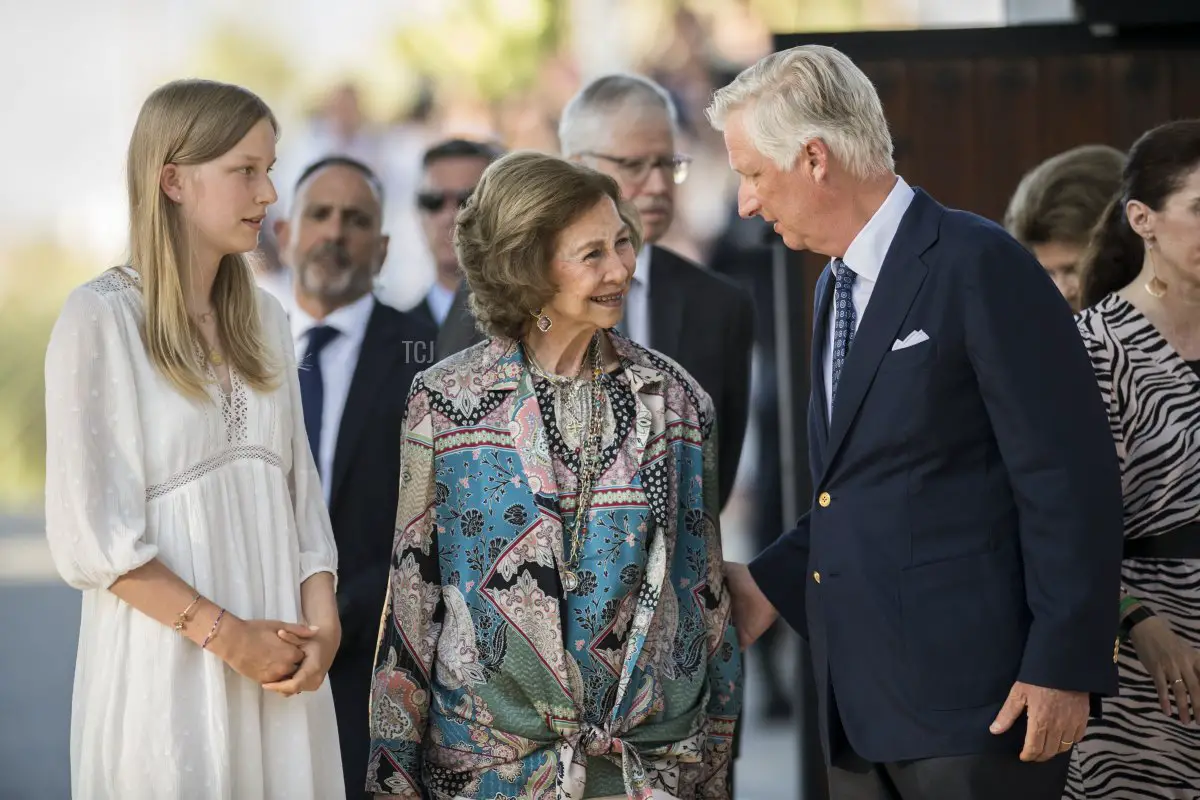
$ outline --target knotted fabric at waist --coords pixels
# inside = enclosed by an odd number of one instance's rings
[[[598,726],[583,722],[577,726],[566,724],[561,725],[562,739],[558,745],[559,765],[556,787],[557,800],[582,800],[586,786],[587,758],[607,758],[621,768],[627,795],[632,800],[651,800],[653,794],[651,779],[652,773],[673,794],[678,792],[679,770],[672,768],[682,764],[693,764],[701,762],[704,736],[702,730],[681,741],[651,747],[639,746]]]

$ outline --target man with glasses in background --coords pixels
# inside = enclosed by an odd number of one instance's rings
[[[677,112],[670,95],[655,82],[637,75],[611,74],[593,80],[568,102],[560,118],[559,135],[562,156],[610,175],[641,215],[645,243],[638,255],[635,273],[626,301],[624,318],[618,327],[624,335],[677,361],[711,395],[717,411],[719,496],[723,508],[734,484],[748,418],[754,307],[748,292],[732,281],[657,245],[675,218],[675,187],[686,180],[691,159],[676,152]]]

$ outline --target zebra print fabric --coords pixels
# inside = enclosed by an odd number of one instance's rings
[[[1200,378],[1141,312],[1115,293],[1079,315],[1077,321],[1108,407],[1111,428],[1122,465],[1126,537],[1137,538],[1160,535],[1200,517]],[[1200,725],[1187,726],[1162,712],[1154,683],[1129,644],[1123,643],[1119,651],[1120,697],[1104,700],[1102,718],[1091,722],[1086,736],[1074,751],[1067,797],[1073,800],[1200,800]],[[1126,588],[1171,624],[1174,631],[1193,647],[1200,648],[1200,560],[1126,559],[1121,570]]]

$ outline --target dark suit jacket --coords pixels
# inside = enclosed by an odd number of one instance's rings
[[[439,361],[483,341],[487,338],[477,327],[476,321],[470,310],[468,301],[470,292],[467,282],[463,280],[460,284],[444,321],[438,332],[436,347],[436,357]]]
[[[427,297],[406,312],[427,325],[436,329],[438,327]]]
[[[719,502],[723,508],[734,485],[749,414],[751,355],[754,338],[754,309],[749,293],[732,280],[705,269],[668,250],[656,246],[652,248],[649,306],[650,324],[650,347],[680,364],[711,396],[717,413]],[[464,280],[439,333],[437,351],[439,361],[486,338],[476,327],[467,303],[469,290]]]
[[[433,363],[434,328],[418,318],[377,302],[369,320],[340,423],[334,454],[329,509],[339,556],[339,606],[342,613],[343,647],[356,640],[373,647],[385,592],[398,497],[400,458],[399,442],[406,399],[415,374]]]
[[[827,419],[822,361],[833,281],[827,268],[817,284],[809,415],[810,461],[816,503],[798,524],[751,563],[751,572],[768,598],[811,645],[826,756],[834,759],[846,744],[874,763],[1020,749],[1024,723],[998,738],[987,730],[1015,681],[1106,696],[1117,690],[1114,650],[1122,541],[1121,483],[1116,455],[1096,381],[1067,306],[1033,257],[998,227],[971,214],[946,209],[918,189],[890,248],[845,364],[831,421]],[[919,328],[930,340],[892,352],[892,343]]]
[[[711,396],[717,413],[718,466],[720,503],[723,508],[734,486],[749,414],[751,362],[754,339],[754,307],[748,292],[732,280],[699,266],[667,249],[655,246],[651,249],[649,306],[650,322],[650,347],[679,363]]]
[[[343,631],[341,646],[329,675],[336,705],[347,790],[349,797],[363,797],[369,744],[368,705],[375,644],[385,599],[398,500],[402,423],[414,374],[432,364],[435,329],[417,317],[376,302],[370,317],[340,423],[333,460],[330,513],[339,558],[337,598]]]

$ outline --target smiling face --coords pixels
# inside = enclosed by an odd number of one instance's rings
[[[277,194],[268,173],[275,161],[275,131],[268,119],[260,119],[232,149],[212,161],[193,165],[168,164],[162,169],[161,184],[164,193],[180,206],[192,249],[201,259],[215,263],[225,255],[248,252],[257,248],[263,220],[268,207],[277,200]]]
[[[556,330],[581,331],[613,327],[621,318],[624,297],[635,268],[636,256],[630,231],[618,212],[616,205],[609,197],[604,198],[557,235],[550,271],[550,279],[559,290],[542,311],[552,319]]]
[[[374,280],[386,258],[388,238],[382,234],[380,200],[365,175],[355,168],[334,163],[315,172],[300,187],[290,219],[278,222],[276,230],[283,261],[293,267],[298,301],[316,304],[323,315],[359,299],[372,289]]]

